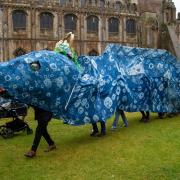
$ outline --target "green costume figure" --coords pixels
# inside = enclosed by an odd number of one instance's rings
[[[69,33],[65,36],[63,40],[61,40],[57,43],[56,44],[55,48],[54,49],[55,52],[63,54],[69,57],[75,64],[79,70],[81,70],[81,66],[78,62],[78,56],[77,54],[72,47],[72,45],[74,38],[74,33],[73,35],[71,31],[70,33]]]

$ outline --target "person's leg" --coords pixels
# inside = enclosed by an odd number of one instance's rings
[[[115,115],[114,121],[113,121],[111,129],[113,130],[117,128],[118,120],[119,120],[120,112],[119,110],[116,110]]]
[[[120,112],[122,119],[123,122],[125,127],[128,127],[128,121],[123,110],[120,110]]]
[[[150,114],[149,111],[145,111],[147,112],[144,112],[145,116],[143,120],[144,124],[145,123],[149,122],[150,118]]]
[[[150,112],[148,111],[144,112],[146,111],[140,111],[142,115],[142,117],[140,121],[141,122],[146,122],[144,123],[149,122],[150,118]]]
[[[146,120],[149,121],[150,119],[150,112],[148,111],[146,111]]]
[[[100,121],[101,127],[101,135],[106,135],[106,125],[104,121]]]
[[[50,136],[47,131],[47,127],[48,123],[50,120],[46,120],[42,118],[41,118],[37,120],[38,122],[38,127],[37,125],[35,136],[32,147],[31,149],[35,151],[36,151],[40,142],[42,136],[43,136],[49,145],[53,145],[54,143],[50,137]]]
[[[97,136],[97,135],[99,132],[98,127],[96,122],[93,122],[92,125],[93,129],[92,130],[92,134],[91,132],[90,136]]]
[[[42,134],[46,141],[47,141],[48,145],[53,145],[54,143],[54,142],[51,138],[47,130],[47,126],[45,127],[44,128]]]
[[[164,118],[164,113],[160,112],[159,111],[158,116],[161,120],[162,119]]]
[[[47,149],[46,148],[45,152],[48,152],[54,149],[56,149],[56,146],[54,142],[51,138],[47,130],[48,121],[47,124],[46,123],[42,131],[42,135],[48,144],[49,145]]]
[[[146,115],[144,111],[140,111],[142,115],[142,119],[141,117],[140,122],[144,122],[146,118]]]
[[[31,150],[24,154],[26,157],[34,157],[36,155],[36,151],[40,142],[42,135],[42,129],[44,125],[43,124],[44,122],[40,120],[37,120],[38,124],[35,132],[35,135],[31,149]]]

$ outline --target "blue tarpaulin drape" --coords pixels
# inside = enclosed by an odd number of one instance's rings
[[[137,111],[166,112],[180,112],[180,64],[178,60],[168,52],[164,50],[141,48],[135,48],[113,44],[109,44],[102,55],[98,56],[80,56],[78,60],[82,67],[82,71],[79,71],[75,64],[67,57],[52,51],[35,51],[17,58],[5,63],[0,63],[0,87],[4,87],[8,91],[10,95],[24,103],[39,107],[53,112],[54,117],[64,119],[68,124],[79,125],[86,123],[90,123],[93,121],[105,120],[113,115],[117,108],[130,112]],[[40,69],[34,72],[30,66],[32,62],[38,62],[40,65]]]

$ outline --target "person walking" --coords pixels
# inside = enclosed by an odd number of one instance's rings
[[[142,122],[146,123],[150,121],[150,112],[148,111],[140,111],[142,115],[142,119],[141,117],[140,122]]]
[[[111,129],[114,130],[117,128],[117,125],[120,117],[121,115],[122,119],[124,127],[128,127],[128,121],[123,110],[119,109],[117,109],[115,113],[115,117],[113,122],[112,125]]]
[[[101,133],[99,133],[98,127],[96,122],[92,123],[92,128],[93,126],[92,133],[89,135],[94,137],[101,136],[105,136],[106,134],[106,125],[104,121],[100,121],[101,127]]]
[[[51,138],[47,130],[47,128],[48,124],[52,117],[52,113],[43,109],[36,107],[34,107],[35,113],[35,121],[36,119],[38,124],[35,133],[35,135],[31,149],[26,153],[24,155],[27,157],[31,158],[35,156],[36,156],[36,152],[40,142],[42,135],[48,144],[48,146],[47,150],[44,151],[47,152],[54,150],[55,148],[56,150],[56,146],[54,142]]]

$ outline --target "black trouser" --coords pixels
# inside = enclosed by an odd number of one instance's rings
[[[149,111],[144,112],[146,111],[140,111],[142,115],[142,118],[149,118],[150,113],[149,112]]]
[[[101,133],[105,133],[106,131],[106,126],[104,121],[100,121],[101,127]],[[93,129],[93,131],[98,132],[98,130],[97,123],[92,123]]]
[[[47,130],[47,126],[49,122],[51,119],[51,117],[45,118],[43,118],[43,115],[41,119],[40,117],[37,119],[38,125],[36,129],[35,135],[33,143],[31,150],[36,151],[40,142],[42,136],[43,136],[49,145],[53,145],[54,143],[54,142],[51,138]]]

